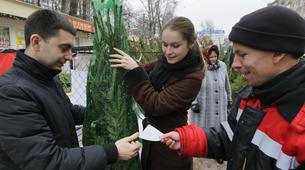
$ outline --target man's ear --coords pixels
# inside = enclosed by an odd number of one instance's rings
[[[273,61],[274,63],[278,63],[284,59],[284,58],[287,54],[286,53],[278,52],[274,52],[273,55]]]
[[[37,34],[33,34],[32,36],[31,34],[30,41],[30,46],[34,49],[32,50],[38,51],[40,50],[41,42],[42,41],[43,41],[42,37]]]

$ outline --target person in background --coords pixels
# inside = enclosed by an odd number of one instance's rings
[[[137,102],[142,108],[146,117],[143,121],[144,128],[149,124],[158,129],[164,133],[172,131],[176,128],[187,124],[187,111],[198,92],[200,88],[203,75],[202,68],[203,64],[202,59],[198,45],[196,41],[196,35],[194,27],[191,21],[184,17],[175,17],[163,26],[161,40],[162,38],[162,48],[163,54],[155,61],[145,65],[139,66],[137,62],[124,52],[116,48],[117,54],[112,54],[110,59],[111,67],[118,68],[122,68],[128,70],[124,78],[128,85],[131,93]],[[141,161],[143,170],[192,170],[192,162],[191,158],[181,157],[161,143],[143,140],[143,148],[141,156]]]
[[[202,52],[205,60],[208,65],[207,67],[208,71],[205,76],[202,82],[201,88],[197,96],[192,105],[190,115],[190,123],[196,124],[198,127],[205,128],[213,127],[226,120],[227,116],[227,108],[231,106],[232,102],[231,91],[230,83],[227,71],[227,67],[225,63],[219,60],[219,48],[215,45],[211,45],[205,48],[204,48]]]
[[[228,160],[227,170],[238,170],[242,169],[253,170],[270,170],[281,169],[286,170],[290,169],[305,170],[305,75],[305,61],[299,58],[304,54],[305,46],[305,19],[291,9],[279,6],[270,6],[258,10],[244,16],[233,27],[229,35],[229,39],[233,42],[234,61],[232,67],[242,75],[247,82],[248,86],[243,89],[238,93],[236,102],[228,116],[228,120],[215,127],[208,129],[202,129],[193,125],[185,126],[178,128],[174,131],[164,134],[161,138],[161,142],[166,143],[171,149],[179,151],[180,155],[185,156],[196,156]]]
[[[205,60],[208,65],[207,68],[208,70],[204,78],[203,77],[201,88],[196,98],[193,102],[191,109],[189,112],[189,122],[198,126],[202,128],[208,128],[216,126],[222,122],[227,120],[227,116],[228,108],[232,105],[231,88],[229,79],[227,71],[227,67],[225,63],[219,60],[219,48],[215,45],[210,45],[202,49],[202,53]],[[203,159],[194,159],[194,162],[203,161]],[[217,159],[218,164],[224,161],[221,159]]]
[[[74,42],[76,31],[71,24],[66,18],[55,12],[50,10],[38,10],[29,16],[26,21],[24,30],[25,34],[26,47],[25,51],[18,51],[12,68],[3,74],[0,78],[0,170],[97,170],[104,169],[107,165],[115,162],[118,160],[127,160],[137,155],[140,145],[136,140],[138,136],[137,132],[133,135],[103,146],[97,145],[79,147],[75,126],[83,123],[85,108],[77,105],[73,105],[64,91],[57,76],[65,62],[72,60],[72,49]]]

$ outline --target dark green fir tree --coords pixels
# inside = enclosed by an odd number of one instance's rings
[[[94,23],[95,30],[94,39],[94,54],[90,62],[87,84],[87,107],[83,132],[83,145],[104,144],[113,142],[123,137],[131,135],[138,130],[137,121],[137,117],[133,109],[135,105],[131,96],[128,92],[127,87],[123,80],[124,70],[110,68],[110,65],[108,61],[110,53],[111,54],[116,52],[112,49],[115,47],[128,52],[127,35],[125,31],[121,8],[121,4],[120,0],[109,0],[103,3],[93,1]],[[138,157],[136,157],[131,160],[127,161],[121,161],[107,167],[107,169],[116,170],[138,170],[140,165]]]

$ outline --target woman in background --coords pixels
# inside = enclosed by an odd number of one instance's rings
[[[189,112],[189,123],[195,124],[199,127],[204,128],[214,127],[227,119],[227,115],[228,109],[231,105],[232,101],[231,94],[231,89],[229,80],[227,72],[227,67],[225,63],[219,60],[219,48],[215,45],[211,45],[202,49],[203,56],[205,60],[208,65],[207,68],[208,70],[204,78],[203,77],[201,88],[196,98],[193,102],[192,106]],[[202,158],[194,158],[193,160],[195,165],[204,164],[213,164],[211,160],[206,160]],[[224,160],[219,159],[215,160],[222,165],[223,161]]]
[[[203,77],[201,88],[191,108],[190,117],[190,123],[196,124],[198,127],[205,128],[214,127],[222,122],[226,120],[227,116],[228,107],[230,107],[232,102],[231,93],[231,89],[227,71],[227,67],[225,63],[219,60],[219,48],[215,45],[210,45],[202,50],[203,56],[208,65],[208,70],[204,78]]]

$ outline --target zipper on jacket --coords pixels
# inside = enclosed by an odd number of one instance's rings
[[[243,163],[243,167],[242,170],[246,170],[247,159],[245,158]]]

